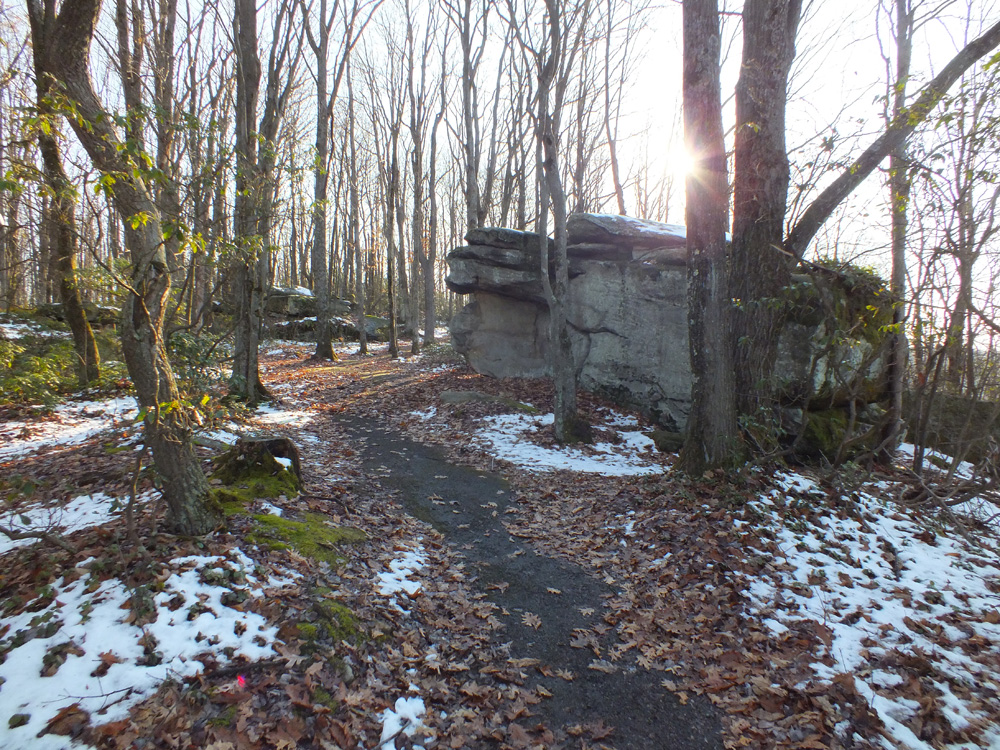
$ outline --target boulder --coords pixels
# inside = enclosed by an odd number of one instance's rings
[[[540,268],[540,253],[539,249],[497,248],[481,245],[472,245],[458,248],[448,255],[449,273],[445,283],[456,293],[465,294],[480,291],[526,300],[543,301]]]
[[[687,282],[685,228],[614,216],[576,214],[570,217],[570,285],[566,307],[580,387],[641,411],[667,431],[682,432],[689,416],[692,379],[688,347]],[[781,334],[776,371],[784,405],[797,409],[830,409],[878,400],[884,392],[886,319],[891,322],[891,300],[872,280],[831,271],[827,279],[796,278],[783,301],[791,321]],[[448,286],[454,291],[473,295],[472,301],[451,320],[452,345],[478,372],[495,377],[540,377],[549,375],[549,314],[542,298],[537,237],[510,230],[490,229],[468,235],[478,243],[497,241],[498,247],[480,244],[455,249],[449,256]]]
[[[523,231],[506,228],[477,228],[469,231],[464,239],[472,246],[482,246],[499,249],[510,249],[534,253],[536,258],[540,256],[540,241],[537,233]],[[554,249],[554,240],[548,239],[550,251]]]
[[[988,456],[996,457],[997,447],[1000,443],[1000,402],[975,399],[967,396],[938,392],[931,398],[926,390],[922,392],[904,392],[903,413],[910,441],[923,438],[927,447],[934,448],[949,456],[961,455],[970,462],[978,463]],[[923,422],[925,426],[923,435],[918,434]]]
[[[267,313],[282,315],[287,317],[298,318],[316,315],[316,299],[310,290],[300,287],[273,287],[267,291],[265,302],[265,309]]]
[[[99,305],[92,302],[85,302],[83,305],[85,314],[89,323],[93,326],[103,327],[116,325],[121,315],[120,309],[108,306]],[[40,304],[36,310],[38,314],[64,323],[66,319],[65,308],[61,302]]]

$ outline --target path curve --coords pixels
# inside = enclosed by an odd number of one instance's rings
[[[412,515],[433,525],[467,560],[477,579],[476,585],[499,607],[498,617],[505,626],[502,637],[510,640],[510,657],[538,659],[554,676],[535,675],[531,684],[542,685],[553,696],[533,707],[535,715],[559,734],[568,727],[600,721],[615,731],[604,741],[618,750],[722,750],[720,716],[707,700],[696,698],[684,705],[659,684],[664,675],[627,665],[626,660],[611,663],[598,660],[594,650],[570,646],[574,629],[590,631],[599,621],[603,599],[612,593],[611,588],[571,563],[539,554],[526,543],[508,534],[502,523],[503,515],[514,512],[509,484],[499,475],[450,463],[441,449],[413,441],[367,419],[341,414],[336,420],[363,452],[363,469],[382,486],[399,491],[404,508]],[[614,641],[614,630],[609,630],[597,644],[603,656]],[[575,676],[570,682],[555,676],[556,670],[566,670]],[[541,626],[534,628],[524,622],[527,615],[537,616]],[[594,664],[613,671],[593,669]]]

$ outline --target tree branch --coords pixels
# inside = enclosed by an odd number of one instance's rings
[[[846,197],[866,179],[894,148],[907,140],[917,127],[927,120],[931,112],[948,90],[970,67],[1000,44],[1000,21],[960,51],[936,77],[925,86],[912,105],[901,112],[890,124],[882,135],[874,142],[812,202],[789,233],[784,243],[785,251],[800,259],[823,224]]]

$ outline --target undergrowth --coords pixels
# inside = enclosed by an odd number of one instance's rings
[[[75,367],[76,355],[71,340],[50,335],[28,335],[13,341],[0,340],[0,405],[23,405],[34,404],[52,407],[80,388]],[[100,380],[93,387],[98,392],[120,391],[128,377],[124,363],[120,361],[120,345],[114,332],[96,332],[98,347],[102,359]]]

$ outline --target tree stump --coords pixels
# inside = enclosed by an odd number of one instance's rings
[[[295,489],[301,488],[301,467],[298,449],[288,437],[263,439],[241,438],[231,449],[217,459],[215,477],[228,484],[232,484],[262,475],[269,476],[276,476],[283,471],[288,471],[294,480]]]

